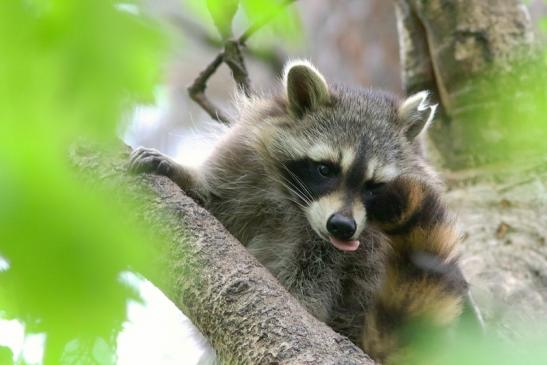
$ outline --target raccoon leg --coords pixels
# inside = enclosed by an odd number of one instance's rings
[[[387,264],[385,279],[372,307],[366,316],[362,340],[362,345],[365,351],[378,360],[386,363],[405,362],[405,341],[400,330],[411,324],[424,325],[428,328],[435,329],[446,327],[456,322],[462,312],[468,291],[467,283],[458,265],[458,257],[454,249],[460,237],[449,215],[437,192],[422,182],[408,178],[399,178],[387,186],[367,203],[367,213],[371,222],[389,237],[392,247]],[[413,335],[406,331],[406,335]]]
[[[190,168],[182,166],[169,157],[154,149],[150,148],[138,147],[130,154],[129,170],[136,173],[153,173],[167,177],[177,184],[180,188],[193,197],[197,197],[202,198],[202,187],[199,183],[198,172]]]

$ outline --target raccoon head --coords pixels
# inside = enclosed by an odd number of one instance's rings
[[[402,101],[395,96],[385,92],[329,85],[313,65],[305,61],[295,61],[286,66],[283,79],[285,91],[282,104],[284,114],[273,123],[267,123],[270,127],[265,144],[268,155],[276,169],[274,173],[287,199],[296,204],[302,209],[310,225],[317,235],[343,251],[355,251],[360,244],[359,238],[367,224],[367,205],[381,190],[385,184],[401,175],[423,175],[428,173],[417,148],[417,137],[427,128],[433,117],[436,106],[428,105],[428,92],[421,92]]]

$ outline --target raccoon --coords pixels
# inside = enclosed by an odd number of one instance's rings
[[[133,171],[154,172],[169,177],[191,196],[200,201],[281,283],[313,315],[350,339],[378,361],[391,362],[403,353],[405,344],[399,330],[414,320],[425,320],[435,326],[449,326],[457,320],[463,308],[468,286],[459,268],[456,247],[459,238],[453,220],[442,202],[440,179],[425,161],[420,140],[433,118],[436,106],[430,104],[427,92],[421,92],[403,100],[387,92],[329,84],[318,70],[307,61],[294,61],[286,65],[283,77],[283,92],[276,96],[241,96],[237,103],[238,118],[203,165],[194,169],[182,166],[153,149],[139,148],[132,153],[129,166]]]

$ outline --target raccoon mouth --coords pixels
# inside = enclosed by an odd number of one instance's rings
[[[338,249],[342,251],[347,251],[349,252],[357,250],[360,244],[360,240],[350,240],[346,241],[337,239],[331,236],[332,237],[329,237],[330,242]]]

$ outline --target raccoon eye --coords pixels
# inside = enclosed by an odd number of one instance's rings
[[[317,166],[317,170],[319,173],[320,174],[325,177],[331,177],[336,175],[336,170],[332,167],[326,164],[320,164]]]

